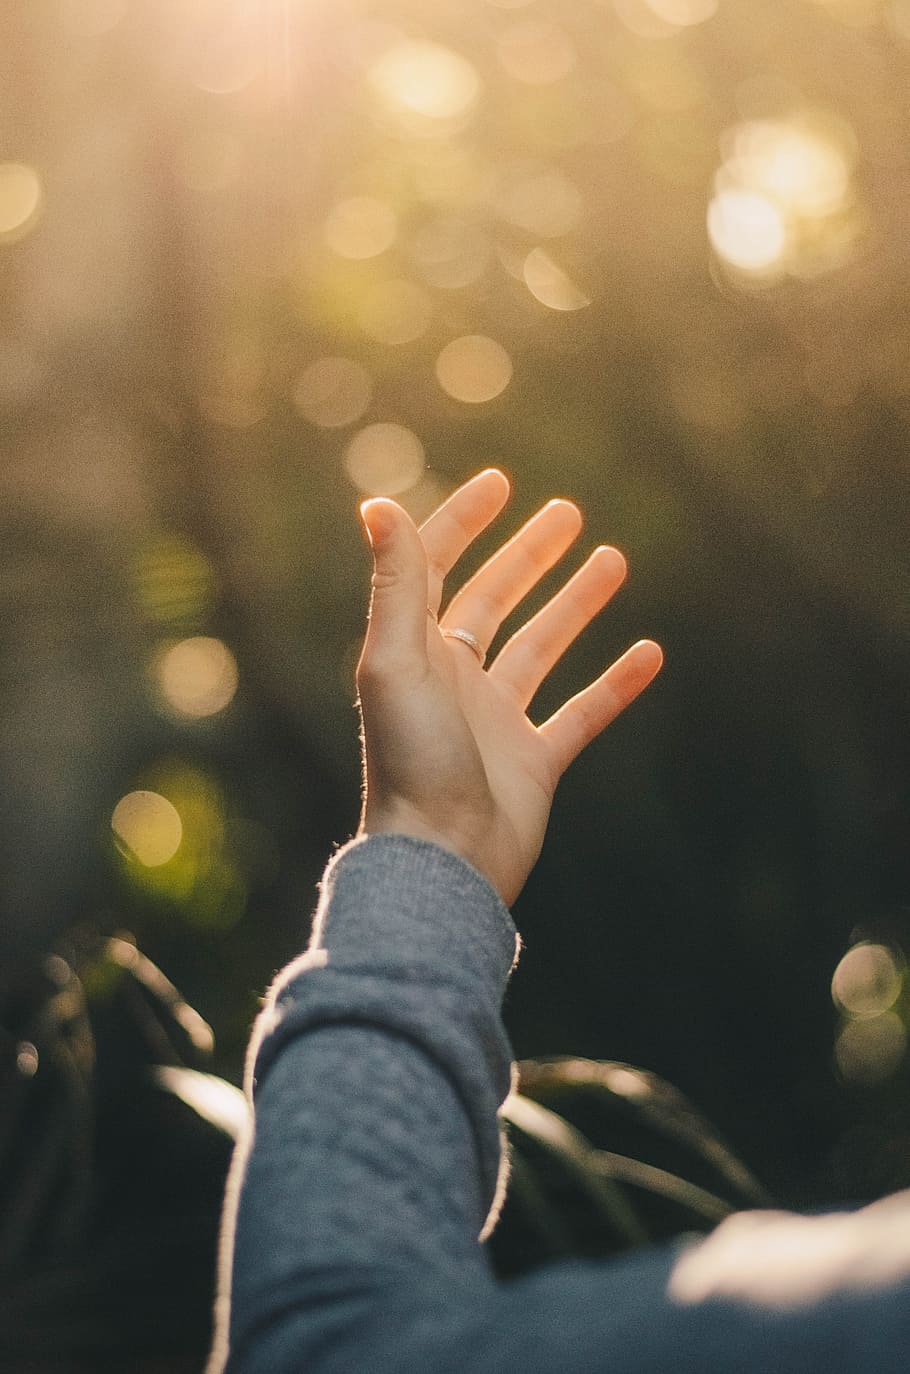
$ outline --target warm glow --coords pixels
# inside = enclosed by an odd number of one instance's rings
[[[550,309],[561,311],[574,311],[590,305],[591,301],[543,249],[537,248],[528,255],[524,262],[523,275],[528,289],[535,298]]]
[[[376,423],[358,432],[347,447],[344,457],[345,467],[353,483],[366,494],[394,496],[409,489],[419,481],[424,471],[425,457],[422,443],[414,432],[396,423]]]
[[[480,335],[469,335],[454,340],[441,351],[436,362],[436,374],[441,386],[453,398],[464,402],[477,404],[489,401],[502,393],[511,381],[513,369],[511,359],[505,348],[493,339]]]
[[[656,7],[652,6],[648,0],[613,0],[613,5],[617,15],[626,27],[637,36],[649,39],[658,39],[670,37],[678,33],[680,26],[660,16]]]
[[[159,655],[154,664],[154,676],[164,702],[178,716],[195,719],[206,718],[224,710],[234,697],[238,684],[237,663],[230,649],[221,640],[206,636],[194,636],[170,646]]]
[[[897,963],[894,952],[885,945],[864,942],[851,948],[839,962],[832,979],[832,998],[848,1014],[861,1017],[875,1015],[890,1009],[900,996],[903,984],[903,974]]]
[[[836,121],[815,116],[784,121],[749,120],[729,131],[724,139],[725,159],[716,176],[716,192],[708,211],[708,233],[718,257],[735,269],[769,279],[785,271],[806,276],[830,268],[842,261],[855,234],[855,224],[848,214],[852,201],[851,177],[854,154],[851,131]]]
[[[324,357],[312,363],[301,372],[293,389],[292,400],[298,412],[313,423],[325,428],[338,428],[356,422],[368,408],[372,395],[372,381],[369,373],[358,362],[342,357]]]
[[[504,220],[530,233],[546,238],[558,237],[568,233],[577,226],[582,216],[583,204],[581,196],[575,184],[559,170],[545,166],[518,166],[513,167],[497,197],[497,209]]]
[[[481,79],[473,65],[451,49],[430,41],[403,41],[388,50],[372,65],[369,78],[375,91],[392,110],[431,121],[455,119],[466,114],[478,99]]]
[[[37,221],[42,199],[41,183],[37,173],[32,167],[16,162],[0,163],[0,243],[12,242],[25,236]]]
[[[781,211],[767,196],[747,190],[725,190],[718,193],[709,205],[707,222],[710,241],[720,257],[733,266],[748,272],[763,273],[779,264],[786,250],[787,240],[785,223]]]
[[[347,199],[336,204],[327,217],[324,226],[324,237],[330,248],[341,257],[360,260],[378,256],[391,246],[397,234],[397,219],[392,209],[385,203],[370,197],[362,196]]]
[[[239,140],[232,136],[194,133],[177,151],[175,169],[177,175],[184,185],[197,193],[209,194],[222,190],[235,183],[244,165],[244,150]]]
[[[112,30],[125,15],[127,8],[127,0],[60,0],[61,21],[66,31],[81,37],[97,37]]]
[[[432,315],[433,306],[431,296],[420,286],[407,280],[393,279],[376,285],[365,294],[358,311],[358,322],[364,334],[377,342],[392,346],[402,345],[414,341],[426,331]]]
[[[575,48],[565,30],[556,24],[541,20],[530,19],[513,25],[500,36],[497,45],[499,60],[508,74],[517,80],[533,85],[546,85],[562,79],[571,72],[576,62]]]
[[[172,859],[179,849],[183,834],[181,818],[172,803],[163,796],[151,791],[140,790],[129,793],[118,802],[111,817],[111,827],[119,846],[127,855],[145,867],[158,867]]]
[[[670,24],[682,27],[700,24],[713,17],[718,8],[718,0],[644,0],[648,7],[659,18]]]
[[[812,2],[830,11],[835,18],[852,27],[863,28],[878,23],[881,17],[882,0],[812,0]]]
[[[739,127],[732,139],[732,153],[725,163],[724,177],[772,197],[782,206],[798,214],[815,217],[831,214],[842,206],[849,190],[850,168],[845,149],[811,128],[770,121],[751,121]]]
[[[910,0],[891,0],[887,16],[896,33],[903,38],[910,39]]]
[[[255,49],[240,42],[224,41],[196,55],[190,66],[190,78],[198,88],[210,94],[221,95],[233,94],[251,84],[261,70],[261,60]]]

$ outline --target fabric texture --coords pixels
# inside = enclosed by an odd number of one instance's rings
[[[837,1264],[818,1262],[832,1247],[816,1226],[832,1218],[781,1218],[788,1235],[774,1242],[775,1219],[756,1213],[725,1224],[702,1244],[646,1249],[610,1263],[563,1263],[503,1284],[493,1277],[480,1239],[495,1213],[504,1178],[498,1112],[511,1084],[511,1052],[499,1009],[518,946],[510,915],[484,877],[445,849],[403,836],[376,836],[346,845],[327,868],[310,946],[274,983],[252,1037],[247,1084],[256,1112],[235,1157],[225,1210],[221,1287],[211,1374],[361,1374],[447,1374],[454,1371],[586,1374],[678,1374],[905,1370],[910,1342],[910,1199],[905,1195],[880,1206],[874,1222],[842,1220]],[[743,1233],[750,1218],[767,1219],[750,1238]],[[806,1251],[794,1262],[793,1226]],[[784,1277],[778,1285],[754,1281],[776,1271]]]

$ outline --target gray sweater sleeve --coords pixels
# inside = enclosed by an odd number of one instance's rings
[[[807,1308],[755,1306],[728,1298],[680,1304],[667,1291],[678,1252],[672,1247],[635,1254],[608,1265],[564,1264],[503,1285],[492,1277],[479,1238],[494,1209],[503,1174],[497,1111],[510,1087],[511,1054],[500,1018],[500,1003],[516,952],[516,935],[509,914],[482,876],[443,849],[401,836],[379,836],[352,843],[327,868],[310,949],[278,976],[253,1035],[248,1070],[256,1122],[236,1154],[226,1207],[216,1347],[209,1370],[240,1374],[512,1374],[591,1374],[702,1373],[902,1370],[910,1338],[910,1288],[906,1283],[825,1297]]]

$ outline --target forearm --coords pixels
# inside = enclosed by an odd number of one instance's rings
[[[461,861],[432,845],[385,835],[348,847],[328,870],[310,952],[280,976],[259,1021],[251,1051],[256,1127],[255,1146],[234,1171],[242,1174],[234,1247],[231,1344],[241,1369],[253,1368],[250,1340],[261,1353],[265,1328],[292,1321],[297,1358],[310,1360],[336,1322],[347,1332],[366,1332],[373,1304],[389,1309],[398,1295],[412,1293],[416,1282],[443,1291],[490,1282],[478,1236],[494,1198],[500,1162],[497,1110],[510,1082],[510,1052],[499,1018],[500,999],[514,958],[516,935],[507,912],[485,881]]]

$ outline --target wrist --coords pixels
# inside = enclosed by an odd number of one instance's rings
[[[495,879],[486,870],[483,862],[480,829],[475,825],[458,826],[448,821],[445,826],[433,825],[424,817],[405,806],[374,808],[366,805],[357,834],[358,838],[381,834],[395,834],[435,844],[468,863],[496,886]]]

